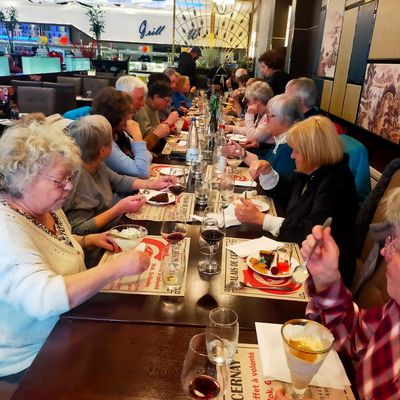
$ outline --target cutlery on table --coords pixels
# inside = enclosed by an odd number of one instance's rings
[[[232,281],[225,285],[225,290],[228,291],[232,291],[239,290],[244,288],[263,289],[281,291],[285,291],[290,292],[288,291],[293,291],[293,289],[289,287],[277,286],[252,286],[245,283],[241,281]]]
[[[301,264],[294,268],[292,275],[292,278],[294,282],[299,284],[304,283],[307,278],[309,275],[307,267],[307,264],[310,258],[318,247],[320,246],[321,242],[321,240],[317,240],[314,244],[310,252],[310,253],[303,264]],[[322,227],[324,231],[324,229],[330,226],[332,222],[332,218],[328,217],[325,221]]]

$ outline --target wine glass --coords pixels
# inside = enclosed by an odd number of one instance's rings
[[[206,342],[208,355],[211,361],[217,364],[225,364],[229,365],[232,361],[237,349],[239,330],[238,315],[234,310],[227,308],[216,308],[210,311],[206,329]],[[217,336],[218,340],[215,339]]]
[[[171,175],[176,177],[176,182],[174,185],[170,185],[168,188],[169,191],[176,196],[175,207],[176,211],[179,201],[180,195],[186,190],[187,180],[187,172],[185,168],[177,167],[171,167],[170,171],[170,175]]]
[[[234,145],[235,146],[230,146],[230,147],[227,153],[227,164],[230,166],[232,174],[235,176],[237,173],[237,169],[242,162],[245,154],[244,149],[241,147]]]
[[[292,382],[291,388],[287,391],[290,398],[297,399],[302,399],[310,382],[319,369],[333,345],[334,339],[330,331],[325,327],[317,322],[305,319],[293,319],[285,323],[281,329],[285,352]]]
[[[215,253],[215,247],[221,242],[225,235],[225,222],[224,209],[217,204],[210,207],[206,207],[200,231],[202,239],[207,242],[210,247],[210,253],[208,261],[199,264],[198,267],[199,271],[208,275],[214,275],[220,273],[221,269],[219,265],[216,261],[213,261],[213,256]]]
[[[175,212],[165,212],[164,218],[161,229],[161,236],[168,242],[171,247],[171,251],[172,257],[175,253],[176,245],[181,241],[187,236],[187,227],[186,222],[182,215],[179,215]]]
[[[192,337],[184,361],[181,377],[181,381],[183,389],[192,399],[206,399],[210,400],[217,399],[223,399],[228,379],[228,371],[226,365],[216,365],[210,361],[207,354],[206,341],[206,333],[201,333]],[[219,338],[215,336],[215,341]]]

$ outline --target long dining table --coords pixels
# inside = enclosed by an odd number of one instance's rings
[[[260,298],[221,293],[221,275],[201,276],[197,267],[199,255],[199,222],[188,223],[188,235],[191,239],[184,296],[108,293],[100,292],[77,307],[62,315],[18,387],[13,399],[45,400],[66,399],[144,399],[183,399],[188,398],[181,389],[180,376],[184,357],[190,338],[195,334],[203,331],[210,310],[217,307],[230,307],[238,313],[240,328],[239,341],[243,343],[256,343],[255,322],[282,323],[290,319],[304,316],[306,301],[288,301],[277,298]],[[247,224],[226,229],[226,236],[253,239],[265,234],[261,229]],[[150,235],[160,235],[161,222],[151,221],[134,221],[146,227]],[[167,164],[176,163],[161,155],[155,162]]]

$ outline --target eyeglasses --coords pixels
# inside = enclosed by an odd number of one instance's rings
[[[43,174],[38,174],[54,182],[55,183],[57,183],[57,187],[60,189],[64,190],[67,184],[72,181],[75,176],[76,176],[76,171],[75,173],[65,177],[61,179],[60,180],[50,176]]]
[[[268,121],[272,118],[276,117],[276,116],[275,114],[271,114],[268,110],[266,113],[266,117]]]
[[[165,102],[169,104],[170,102],[171,104],[172,98],[170,97],[160,97],[161,99],[165,101]]]
[[[388,236],[387,236],[385,240],[384,251],[385,249],[385,254],[387,257],[391,257],[395,251],[396,252],[399,254],[400,254],[400,243],[398,239],[399,238]]]

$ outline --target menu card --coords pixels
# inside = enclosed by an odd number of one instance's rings
[[[102,292],[120,293],[129,294],[136,294],[178,296],[183,296],[185,292],[190,242],[190,238],[186,238],[176,245],[176,250],[185,254],[185,268],[183,281],[181,287],[171,292],[166,290],[162,280],[161,265],[167,254],[167,242],[160,236],[149,236],[144,237],[143,242],[145,245],[145,250],[151,257],[150,267],[145,271],[139,275],[126,276],[115,281],[102,288]],[[100,261],[99,265],[109,261],[115,257],[118,257],[120,253],[114,253],[106,252]]]

